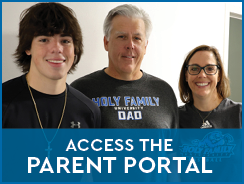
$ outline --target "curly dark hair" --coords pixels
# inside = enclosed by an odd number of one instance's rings
[[[199,51],[208,51],[213,53],[215,57],[217,63],[220,67],[219,68],[219,75],[220,79],[216,87],[217,87],[217,91],[218,95],[222,98],[228,98],[226,97],[230,96],[230,88],[229,79],[226,75],[224,70],[224,66],[219,53],[217,49],[215,47],[206,45],[201,45],[197,47],[190,51],[186,57],[181,69],[179,83],[179,87],[180,97],[183,103],[193,103],[193,97],[192,92],[187,82],[186,81],[186,75],[185,75],[187,70],[186,67],[189,64],[190,60],[195,53]]]
[[[73,64],[71,68],[68,73],[72,73],[75,69],[80,59],[83,52],[83,48],[82,37],[81,29],[75,14],[73,10],[59,3],[52,2],[50,3],[38,3],[26,9],[22,12],[20,16],[19,31],[19,43],[14,55],[15,56],[17,65],[21,68],[24,73],[28,72],[30,68],[31,56],[26,54],[26,50],[30,50],[33,38],[37,36],[44,35],[52,36],[55,34],[63,34],[71,36],[73,40],[74,46],[74,52],[76,56]]]

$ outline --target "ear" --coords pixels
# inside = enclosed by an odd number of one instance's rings
[[[145,46],[145,51],[144,56],[146,54],[147,44],[148,46],[148,41],[147,39]]]
[[[27,55],[31,55],[31,54],[30,50],[27,50],[25,51]]]
[[[73,64],[76,64],[77,55],[74,55],[74,59]]]
[[[109,41],[107,39],[105,35],[104,37],[104,47],[107,52],[108,50],[108,45]]]

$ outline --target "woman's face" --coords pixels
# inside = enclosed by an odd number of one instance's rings
[[[216,87],[218,82],[219,82],[219,72],[217,68],[217,73],[214,75],[208,75],[204,72],[203,68],[198,75],[191,75],[187,70],[186,73],[186,82],[187,80],[189,86],[192,91],[193,97],[193,99],[200,98],[200,99],[205,98],[214,98],[218,96]],[[190,60],[188,65],[199,65],[200,67],[204,67],[207,65],[217,65],[217,62],[214,55],[211,51],[199,51],[194,54]]]

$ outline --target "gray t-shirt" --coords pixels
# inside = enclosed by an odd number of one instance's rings
[[[179,126],[178,109],[175,95],[172,89],[165,81],[143,72],[143,75],[140,79],[132,81],[125,81],[116,79],[106,74],[102,69],[86,76],[79,78],[70,85],[83,93],[95,102],[100,107],[102,118],[102,127],[105,128],[178,128]]]
[[[203,126],[203,128],[242,128],[242,103],[238,103],[226,98],[219,104],[219,106],[212,111],[207,112],[203,112],[195,108],[196,107],[192,104],[186,104],[184,105],[179,107],[180,128],[199,128]],[[203,125],[203,121],[202,118],[205,119],[203,118],[207,117],[205,120],[206,123]],[[200,112],[201,116],[199,114]]]

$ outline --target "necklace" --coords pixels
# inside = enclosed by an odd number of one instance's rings
[[[204,118],[203,119],[198,109],[196,108],[195,108],[197,112],[201,118],[203,122],[201,128],[200,126],[201,129],[206,128],[211,128],[212,126],[207,119],[206,121],[204,120],[211,114],[213,110],[209,112],[207,116]]]
[[[63,109],[59,124],[57,128],[56,132],[53,137],[50,141],[48,140],[43,128],[39,115],[37,108],[37,106],[31,90],[29,85],[27,81],[27,85],[32,99],[35,109],[38,120],[43,133],[46,140],[48,144],[48,148],[44,150],[48,152],[48,159],[50,159],[50,151],[52,151],[52,147],[51,149],[50,145],[56,136],[57,133],[59,128],[60,128],[60,126],[62,122],[63,117],[65,110],[67,99],[67,88],[65,88],[65,100]]]

